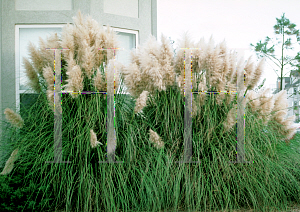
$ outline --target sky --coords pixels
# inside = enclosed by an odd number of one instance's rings
[[[257,65],[258,60],[254,50],[251,50],[250,43],[255,44],[260,41],[264,42],[266,37],[275,38],[279,36],[274,34],[273,26],[277,23],[276,18],[280,18],[285,12],[285,17],[289,19],[291,23],[296,23],[296,29],[300,29],[300,0],[157,0],[157,36],[160,41],[161,33],[175,41],[174,46],[175,47],[182,34],[187,31],[190,35],[192,40],[199,41],[203,36],[207,43],[211,35],[212,35],[216,43],[222,42],[225,38],[228,48],[237,50],[240,56],[244,55],[244,59],[248,59],[251,54]],[[276,67],[272,61],[266,60],[265,70],[258,85],[266,78],[265,87],[274,87],[276,82],[277,76],[275,71]],[[294,57],[300,49],[300,45],[296,41],[295,36],[291,36],[293,44],[295,41],[294,50],[285,50],[285,54]],[[275,53],[277,57],[281,56],[281,52],[280,48],[275,48]],[[289,73],[290,69],[287,66],[284,71],[284,75]],[[280,70],[277,66],[278,74],[280,77]]]

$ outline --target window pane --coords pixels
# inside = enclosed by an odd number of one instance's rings
[[[136,48],[136,35],[134,34],[122,32],[117,32],[117,35],[120,46],[120,48],[125,49],[123,50],[118,51],[116,58],[119,62],[126,66],[129,65],[131,57],[129,52]],[[127,92],[126,86],[123,86],[123,93],[126,92]],[[119,90],[118,91],[119,93]]]
[[[128,65],[130,62],[130,56],[129,51],[130,51],[134,48],[136,48],[136,35],[134,34],[127,33],[121,32],[117,32],[118,34],[118,40],[120,44],[120,48],[124,48],[124,50],[119,51],[117,55],[116,59],[124,65]]]
[[[27,77],[25,73],[25,69],[22,64],[23,60],[22,58],[25,57],[29,58],[28,45],[30,40],[36,47],[38,47],[39,40],[39,36],[40,37],[45,40],[46,40],[47,36],[49,37],[52,33],[58,33],[59,36],[62,30],[61,28],[20,28],[19,35],[19,67],[18,67],[20,71],[20,82],[19,80],[20,85],[19,90],[26,90],[30,88],[26,85]]]
[[[26,119],[28,116],[28,111],[35,102],[37,101],[39,94],[27,93],[23,93],[21,94],[20,95],[20,114],[23,119]]]

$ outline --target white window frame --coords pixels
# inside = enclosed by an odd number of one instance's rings
[[[139,35],[139,31],[137,30],[133,30],[121,28],[113,27],[110,26],[111,29],[116,32],[121,32],[131,34],[135,34],[136,40],[136,48],[138,48],[138,46],[139,40],[138,42]],[[103,25],[103,29],[107,30],[107,26],[105,25]]]
[[[20,41],[20,29],[25,28],[62,28],[67,24],[28,24],[24,25],[15,25],[15,79],[16,99],[16,110],[18,114],[20,111],[20,94],[24,93],[27,91],[25,90],[20,90],[19,78],[20,76],[20,55],[19,57],[20,51],[20,45],[19,47]]]

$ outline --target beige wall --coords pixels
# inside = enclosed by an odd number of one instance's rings
[[[65,10],[72,10],[73,6],[73,1],[71,0],[15,0],[15,8],[16,10],[41,11],[47,11]]]
[[[139,18],[139,0],[104,0],[103,8],[104,12],[104,13],[108,13],[116,15],[130,17],[135,18]]]

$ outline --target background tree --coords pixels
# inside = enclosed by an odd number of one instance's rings
[[[300,52],[294,58],[284,54],[284,50],[293,49],[292,44],[291,40],[290,36],[295,35],[297,39],[296,43],[300,41],[300,35],[299,30],[296,29],[296,24],[290,22],[290,20],[285,17],[285,12],[280,19],[276,18],[277,24],[273,26],[275,35],[280,35],[280,38],[276,36],[277,46],[281,45],[281,57],[277,58],[274,53],[275,52],[274,45],[268,48],[269,41],[274,40],[267,36],[264,43],[260,41],[254,46],[251,42],[250,46],[254,47],[258,57],[262,57],[264,56],[271,60],[276,66],[280,68],[281,71],[280,78],[281,81],[279,90],[283,90],[282,86],[283,76],[283,70],[286,65],[290,65],[296,69],[289,71],[290,75],[300,74]],[[295,85],[300,82],[299,81],[293,84],[291,83],[286,86],[286,90]],[[287,40],[286,37],[290,37]],[[277,73],[275,72],[277,75],[279,77]],[[279,70],[274,70],[277,71]]]

